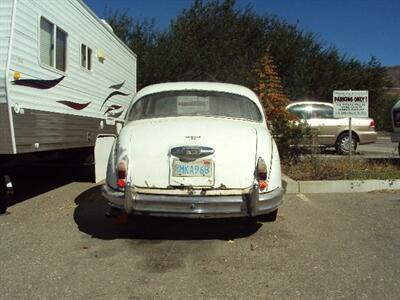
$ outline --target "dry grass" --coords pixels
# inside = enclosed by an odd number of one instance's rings
[[[282,172],[295,180],[326,180],[355,179],[365,180],[366,179],[380,179],[384,180],[389,179],[400,179],[400,164],[392,161],[386,160],[375,161],[357,158],[354,159],[351,167],[347,157],[339,158],[309,157],[295,164],[282,164]]]

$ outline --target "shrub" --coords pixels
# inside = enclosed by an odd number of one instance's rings
[[[370,114],[374,119],[376,122],[376,129],[378,130],[391,131],[393,130],[392,125],[392,113],[391,115],[392,108],[397,102],[400,98],[393,95],[386,95],[386,96],[380,99],[379,105],[376,105],[373,110]]]
[[[276,141],[282,161],[298,161],[301,153],[301,145],[305,143],[305,138],[309,137],[309,127],[295,119],[294,116],[288,113],[285,108],[289,101],[284,92],[278,72],[272,57],[268,49],[266,53],[256,67],[255,71],[257,75],[258,81],[257,85],[254,89],[260,100],[263,106],[268,124]]]

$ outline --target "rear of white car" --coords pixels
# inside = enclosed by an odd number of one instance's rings
[[[249,216],[267,216],[275,218],[277,209],[282,200],[281,174],[278,150],[266,126],[261,106],[256,96],[248,89],[235,85],[211,83],[171,83],[151,86],[142,90],[134,99],[127,116],[127,122],[111,152],[107,175],[107,181],[102,193],[114,207],[120,208],[129,213],[198,218]]]

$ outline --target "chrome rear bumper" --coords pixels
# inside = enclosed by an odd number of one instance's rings
[[[149,215],[169,217],[202,218],[212,218],[239,217],[263,215],[276,210],[283,200],[284,189],[280,187],[270,192],[264,193],[258,193],[258,186],[254,186],[250,194],[227,196],[180,196],[147,194],[141,194],[133,192],[129,186],[125,187],[126,192],[117,191],[111,188],[107,185],[103,185],[102,195],[109,201],[112,206],[122,209],[129,213],[145,215]]]

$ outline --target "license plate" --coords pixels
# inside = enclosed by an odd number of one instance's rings
[[[172,176],[177,177],[212,177],[213,171],[213,164],[211,159],[202,159],[190,162],[186,162],[175,159],[172,165]]]

